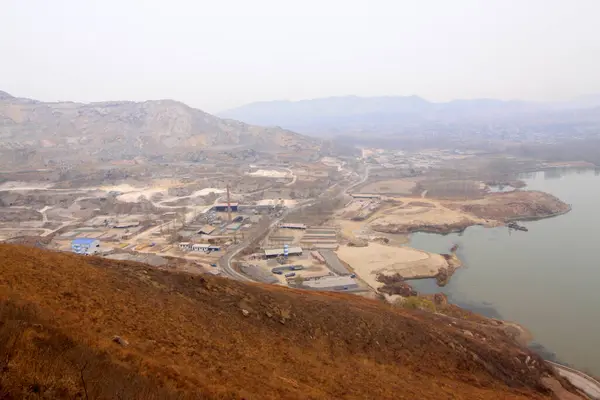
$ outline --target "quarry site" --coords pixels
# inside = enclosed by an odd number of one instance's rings
[[[54,252],[50,260],[35,252],[36,259],[24,258],[27,250],[0,245],[0,251],[11,264],[6,280],[44,264],[44,281],[63,287],[62,298],[100,302],[79,294],[86,287],[111,301],[103,313],[95,313],[90,322],[68,320],[84,339],[93,341],[106,324],[99,315],[118,314],[123,327],[112,340],[131,355],[117,354],[121,366],[137,360],[134,369],[144,375],[158,371],[173,371],[165,365],[197,365],[214,381],[220,374],[198,357],[198,351],[207,356],[206,343],[213,343],[221,369],[233,360],[222,356],[224,352],[239,361],[276,338],[292,336],[296,339],[285,345],[284,359],[272,358],[269,365],[260,367],[261,385],[236,366],[236,383],[229,381],[229,390],[264,392],[263,398],[291,398],[307,391],[296,386],[307,379],[301,373],[288,371],[289,352],[302,354],[304,366],[324,351],[304,344],[306,332],[323,341],[321,326],[364,326],[367,333],[382,322],[371,313],[391,312],[386,318],[403,318],[403,324],[383,327],[365,335],[366,340],[385,343],[402,331],[400,344],[433,360],[429,344],[444,338],[434,357],[442,362],[479,362],[476,354],[486,353],[486,367],[493,378],[517,387],[506,392],[489,392],[465,386],[464,391],[477,396],[525,398],[559,392],[564,400],[572,395],[560,372],[543,363],[533,352],[519,348],[531,339],[527,330],[516,324],[482,317],[451,305],[443,295],[421,296],[409,285],[412,279],[435,278],[438,285],[445,286],[462,263],[454,246],[441,255],[409,247],[409,234],[416,232],[446,233],[463,230],[472,225],[507,226],[521,219],[544,218],[569,211],[569,206],[551,195],[507,185],[482,179],[442,180],[433,166],[454,158],[442,152],[429,155],[425,166],[422,155],[403,155],[395,165],[368,157],[323,157],[314,161],[265,162],[260,165],[226,164],[215,166],[192,163],[167,166],[138,165],[110,167],[110,178],[106,180],[106,171],[56,179],[49,171],[13,171],[0,174],[0,238],[3,242],[33,246]],[[201,324],[178,339],[197,350],[187,351],[164,336],[169,330],[189,329],[167,325],[158,316],[165,312]],[[41,286],[26,295],[36,304],[52,307],[54,295]],[[310,391],[317,398],[343,398],[338,385],[324,384]],[[393,383],[381,389],[355,387],[352,392],[363,398],[368,391],[390,399]],[[180,382],[178,391],[192,390],[188,382],[195,374],[182,369],[169,379]],[[424,380],[417,378],[418,387],[409,397],[434,398],[439,388],[423,389]],[[241,332],[256,332],[258,342],[239,349],[236,337]],[[125,312],[117,303],[126,287],[142,297],[128,300]],[[268,380],[265,375],[274,365],[290,385]],[[425,368],[420,360],[404,356],[405,372]],[[345,366],[356,383],[365,379],[360,366]],[[207,396],[221,396],[223,389],[202,380]],[[56,354],[52,359],[68,372],[74,369],[71,362]],[[152,325],[154,341],[147,342],[137,329]],[[414,319],[407,309],[437,310]],[[131,382],[120,380],[115,373],[114,384],[126,391]],[[519,369],[523,365],[528,366],[526,375],[500,372]],[[430,331],[431,317],[444,328]],[[89,391],[101,394],[102,389],[91,382]],[[398,390],[409,390],[410,384],[400,381]],[[241,286],[245,282],[259,282],[261,286]],[[251,357],[252,370],[260,357]],[[87,374],[103,373],[114,365]],[[356,301],[339,297],[350,293]],[[60,273],[70,277],[66,285]]]
[[[140,164],[87,166],[84,171],[58,175],[52,170],[3,172],[0,176],[0,241],[37,243],[49,249],[146,263],[156,267],[195,273],[205,273],[311,290],[343,291],[369,297],[381,295],[385,277],[398,276],[403,280],[433,278],[443,285],[461,264],[451,248],[446,254],[435,254],[407,247],[408,235],[414,232],[446,233],[460,231],[472,225],[501,226],[515,220],[547,217],[568,211],[568,205],[545,193],[522,190],[518,183],[504,184],[502,192],[488,179],[441,179],[442,173],[454,163],[481,164],[481,157],[444,150],[407,154],[369,148],[361,157],[325,156],[315,160],[244,163],[224,162],[219,165],[184,163],[169,165]],[[398,293],[386,290],[385,297],[403,293],[401,287]]]
[[[4,260],[0,282],[0,337],[4,351],[0,367],[13,373],[0,377],[0,397],[7,386],[16,398],[83,398],[141,398],[147,390],[160,398],[408,398],[443,398],[450,385],[463,391],[457,398],[547,398],[558,393],[565,400],[600,389],[593,377],[561,364],[550,364],[526,346],[534,337],[524,326],[457,307],[445,294],[416,291],[417,280],[430,279],[436,290],[453,283],[455,271],[467,271],[457,242],[435,252],[411,247],[411,235],[421,233],[449,234],[476,225],[527,234],[522,221],[552,217],[569,212],[572,207],[555,196],[528,188],[519,178],[523,173],[571,166],[534,158],[467,148],[459,141],[431,144],[426,137],[420,146],[400,150],[393,146],[349,144],[299,134],[279,127],[262,127],[216,117],[174,101],[82,103],[46,103],[17,98],[0,91],[0,113],[5,123],[0,151],[0,252]],[[35,354],[43,354],[44,368],[30,367]],[[51,135],[36,126],[57,127]],[[363,384],[343,386],[348,380]]]
[[[0,400],[600,400],[600,267],[597,262],[600,190],[600,0],[556,1],[388,1],[225,2],[37,1],[4,0],[0,8],[0,200]]]

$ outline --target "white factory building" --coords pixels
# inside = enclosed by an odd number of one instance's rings
[[[288,255],[293,256],[302,255],[303,251],[301,247],[288,247],[286,253],[286,249],[283,248],[267,249],[264,250],[264,254],[266,258],[276,257],[281,256]]]
[[[183,242],[179,243],[179,248],[184,251],[218,251],[220,250],[220,246],[209,244]]]

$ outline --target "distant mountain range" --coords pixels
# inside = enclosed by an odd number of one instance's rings
[[[73,157],[112,160],[139,157],[158,157],[167,160],[184,160],[199,151],[225,149],[250,149],[264,151],[285,151],[289,152],[317,148],[319,144],[317,140],[280,128],[264,128],[228,119],[222,119],[173,100],[163,100],[139,102],[118,101],[83,104],[72,102],[46,102],[14,97],[0,90],[0,156],[6,160],[17,152],[43,152],[48,155],[58,157]]]
[[[529,120],[567,112],[577,109],[587,109],[600,106],[600,95],[582,97],[568,102],[548,102],[506,101],[490,99],[455,100],[447,102],[434,103],[417,96],[361,97],[354,96],[334,97],[297,101],[274,101],[253,103],[219,113],[221,117],[232,118],[250,123],[271,126],[279,126],[307,134],[328,136],[329,135],[359,133],[393,133],[394,129],[437,124],[471,124]]]

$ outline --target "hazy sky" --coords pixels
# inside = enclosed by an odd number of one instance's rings
[[[18,96],[49,100],[97,101],[172,98],[212,112],[258,100],[299,99],[341,95],[419,95],[431,100],[482,97],[552,100],[600,92],[600,0],[301,0],[139,0],[0,0],[0,89]]]

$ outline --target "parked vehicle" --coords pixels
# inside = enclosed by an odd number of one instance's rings
[[[286,279],[287,278],[292,277],[296,275],[296,273],[292,272],[285,274]]]

